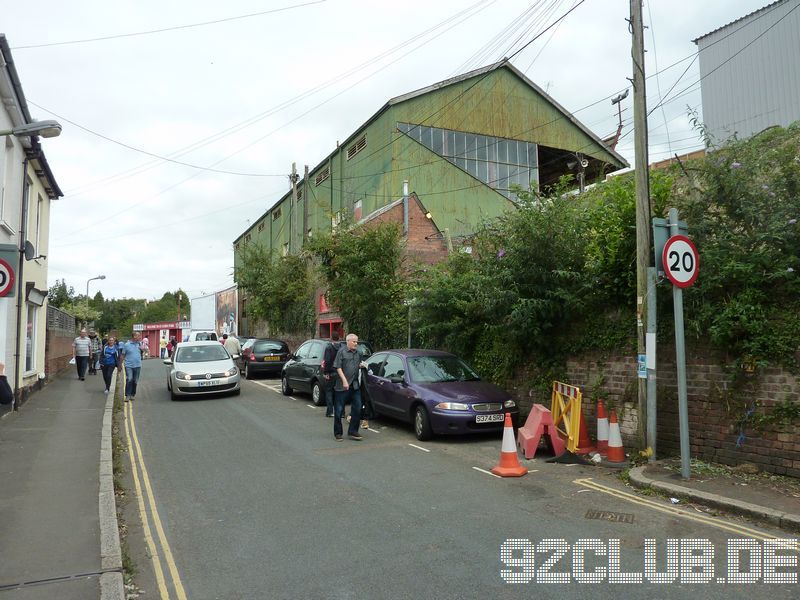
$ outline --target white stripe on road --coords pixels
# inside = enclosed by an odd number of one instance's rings
[[[501,478],[501,477],[489,471],[473,466],[472,469],[489,475],[497,478]]]
[[[252,383],[256,384],[269,389],[276,392],[281,392],[281,389],[265,383],[258,381],[252,381]]]
[[[429,453],[430,451],[430,450],[420,446],[410,443],[408,445],[415,448]]]
[[[318,407],[312,404],[306,404],[309,408],[316,409],[320,408],[322,407]]]
[[[368,430],[375,433],[382,433],[380,432],[382,431],[371,428],[367,428],[367,430]]]

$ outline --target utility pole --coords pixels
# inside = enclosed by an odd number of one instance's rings
[[[645,325],[647,321],[647,285],[651,251],[648,142],[642,9],[642,0],[630,0],[630,17],[629,25],[632,35],[632,52],[634,107],[636,211],[637,319],[637,351],[640,356],[646,353]],[[646,439],[645,430],[646,416],[646,379],[638,378],[638,422],[637,435],[640,446],[645,449],[650,441]]]
[[[289,221],[289,252],[291,255],[293,248],[294,228],[295,228],[293,224],[297,221],[297,217],[293,218],[293,213],[295,212],[297,204],[297,184],[299,177],[296,168],[296,163],[292,162],[292,172],[290,176],[290,180],[292,188],[292,199],[288,217]]]

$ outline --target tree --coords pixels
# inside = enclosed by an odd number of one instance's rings
[[[248,313],[252,319],[266,321],[274,333],[306,335],[313,330],[314,314],[314,283],[307,255],[290,255],[279,257],[271,256],[261,244],[251,244],[244,247],[240,255],[240,263],[235,272],[235,279],[240,289],[247,295],[248,305]]]
[[[67,287],[65,279],[58,280],[48,289],[48,301],[51,306],[62,309],[66,306],[74,302],[75,298],[75,292],[72,286]]]
[[[393,223],[380,223],[366,227],[352,227],[344,220],[332,234],[315,237],[307,248],[317,259],[323,282],[327,288],[326,296],[346,322],[348,330],[354,332],[377,347],[394,347],[403,345],[407,323],[407,310],[403,303],[408,294],[407,276],[404,270],[400,227]]]

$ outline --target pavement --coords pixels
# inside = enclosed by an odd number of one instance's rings
[[[114,394],[105,395],[102,374],[87,375],[85,381],[79,380],[71,368],[55,378],[45,387],[31,396],[19,410],[0,417],[0,599],[6,595],[23,600],[47,599],[82,600],[89,598],[125,599],[112,472],[111,431]]]
[[[690,480],[684,480],[681,475],[679,460],[658,461],[642,466],[632,468],[629,472],[629,481],[634,487],[654,490],[682,503],[687,502],[698,504],[727,513],[742,516],[778,527],[789,532],[800,532],[800,480],[794,478],[775,476],[766,473],[703,463],[693,461]]]
[[[112,472],[111,433],[114,394],[104,395],[101,374],[79,381],[71,368],[53,379],[45,388],[32,395],[19,411],[0,416],[0,600],[4,592],[22,600],[50,599],[79,600],[90,598],[117,600],[125,599]],[[724,467],[707,468],[687,481],[682,480],[674,462],[662,461],[630,469],[630,483],[638,488],[650,488],[684,503],[689,502],[767,522],[792,533],[800,530],[800,480],[773,478],[758,474],[743,475]]]

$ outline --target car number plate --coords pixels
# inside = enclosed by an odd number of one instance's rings
[[[504,414],[490,414],[486,415],[476,415],[475,419],[475,423],[499,422],[503,422],[505,418]]]
[[[198,381],[198,386],[201,387],[205,387],[214,386],[219,384],[219,380],[200,380],[202,381]]]
[[[277,361],[281,358],[278,356],[265,356],[264,359],[264,361]]]

